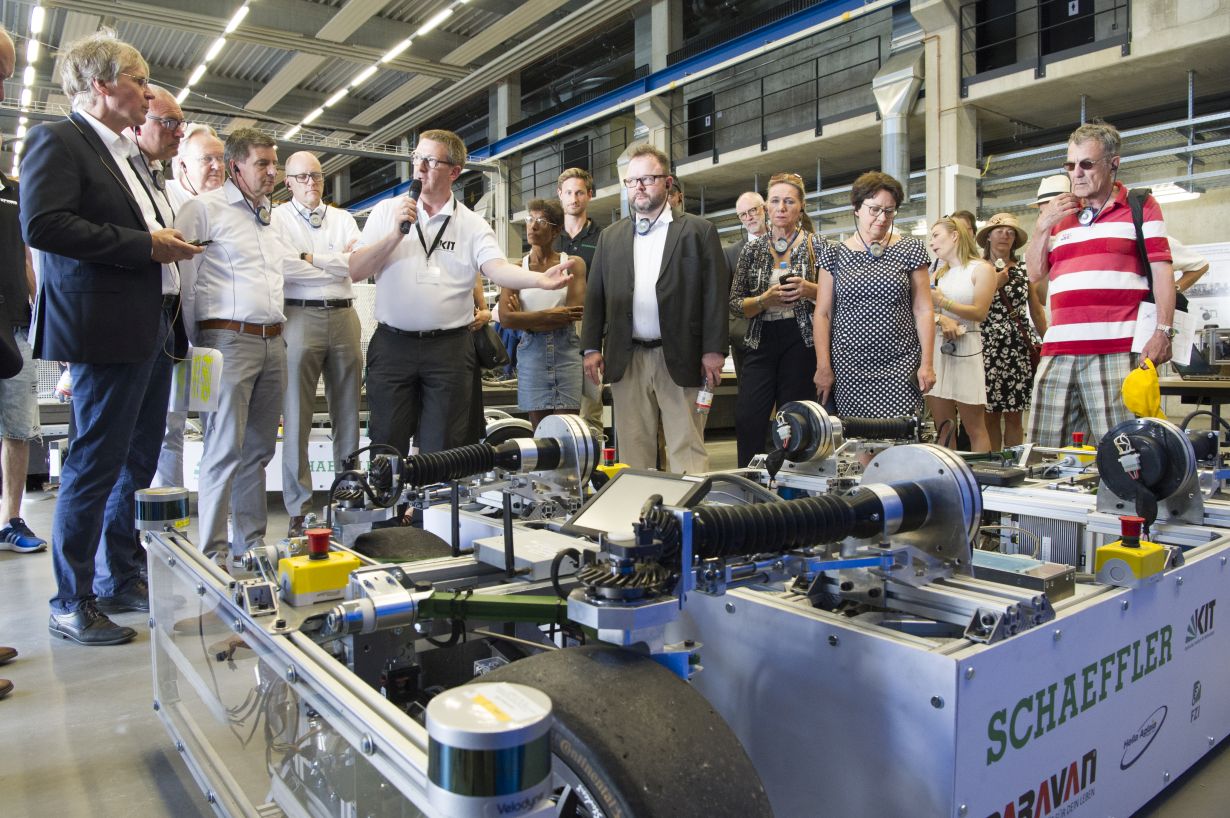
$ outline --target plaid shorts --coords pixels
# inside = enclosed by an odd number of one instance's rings
[[[1111,354],[1044,356],[1039,366],[1034,385],[1029,434],[1029,440],[1040,446],[1059,447],[1070,444],[1073,432],[1086,432],[1086,444],[1095,445],[1113,427],[1135,417],[1125,406],[1122,396],[1122,386],[1132,367],[1132,354],[1124,352]]]

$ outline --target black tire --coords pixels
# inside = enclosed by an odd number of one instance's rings
[[[435,534],[412,526],[403,526],[374,529],[359,535],[355,540],[353,549],[360,554],[380,561],[405,562],[452,556],[451,545]]]
[[[601,644],[544,652],[510,664],[475,679],[479,682],[514,682],[539,689],[551,698],[556,722],[552,736],[553,751],[581,783],[605,815],[632,818],[711,818],[720,814],[748,818],[772,815],[765,788],[741,744],[720,716],[696,690],[667,669],[643,655]]]

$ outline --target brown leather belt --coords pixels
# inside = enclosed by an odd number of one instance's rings
[[[198,321],[198,330],[228,330],[256,336],[264,338],[277,337],[281,335],[283,330],[283,324],[279,323],[275,324],[265,325],[222,319],[209,319],[211,320]]]

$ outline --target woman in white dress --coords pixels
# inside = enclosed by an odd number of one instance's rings
[[[930,236],[932,252],[940,262],[931,290],[935,314],[934,354],[936,383],[927,394],[926,401],[939,433],[939,444],[948,445],[956,438],[955,422],[958,416],[968,435],[972,452],[985,452],[991,449],[985,421],[987,399],[980,324],[986,317],[995,292],[995,271],[991,264],[979,257],[972,233],[962,223],[946,217],[933,225]]]

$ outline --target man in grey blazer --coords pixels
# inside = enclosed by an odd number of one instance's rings
[[[746,232],[738,241],[724,248],[725,257],[733,280],[741,252],[749,240],[758,237],[766,231],[767,216],[763,197],[755,191],[749,191],[740,195],[736,201],[736,214],[743,228]],[[742,364],[744,349],[743,341],[747,326],[747,319],[741,316],[729,316],[729,326],[731,350],[736,376]]]
[[[670,471],[695,473],[709,470],[703,435],[705,415],[695,413],[695,398],[701,385],[718,385],[728,340],[726,309],[731,279],[715,228],[707,220],[684,213],[674,214],[667,205],[667,192],[673,184],[666,155],[650,144],[633,146],[625,184],[629,190],[632,218],[615,223],[601,234],[588,277],[582,344],[586,376],[599,385],[604,375],[611,384],[619,460],[635,468],[652,468],[656,464],[658,423],[661,419]]]

